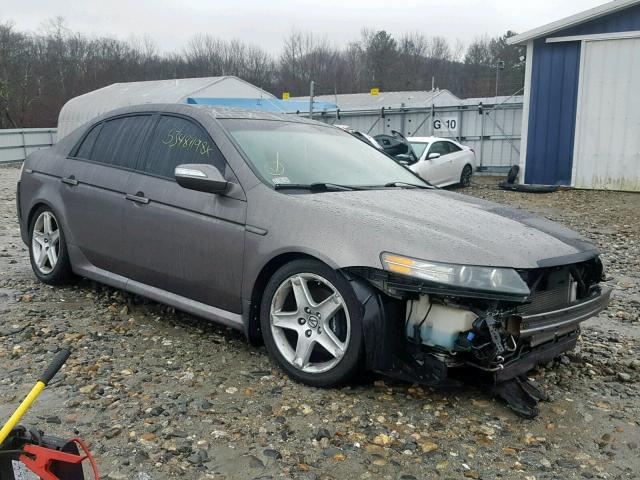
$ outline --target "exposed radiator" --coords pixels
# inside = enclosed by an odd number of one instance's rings
[[[562,307],[576,300],[576,285],[574,281],[570,281],[565,284],[557,288],[551,290],[533,293],[530,298],[530,303],[522,305],[517,309],[518,313],[529,315],[554,310]]]

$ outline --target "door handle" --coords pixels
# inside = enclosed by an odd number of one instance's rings
[[[143,192],[136,192],[138,193],[134,195],[132,194],[126,194],[125,198],[128,200],[139,203],[144,204],[148,204],[149,202],[149,198],[144,197],[144,196]]]
[[[77,186],[79,183],[79,181],[75,179],[76,178],[72,175],[66,178],[65,177],[61,178],[61,182],[71,186]]]

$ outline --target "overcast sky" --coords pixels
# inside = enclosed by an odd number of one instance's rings
[[[394,35],[409,31],[419,31],[427,35],[442,35],[452,41],[459,39],[466,44],[476,37],[485,34],[492,36],[501,34],[510,29],[521,32],[604,3],[600,0],[410,0],[395,2],[391,0],[232,0],[104,0],[100,1],[56,0],[1,0],[0,21],[12,20],[18,29],[37,31],[49,17],[64,16],[70,29],[92,35],[109,35],[128,40],[133,36],[149,36],[164,51],[181,49],[193,34],[205,32],[226,39],[237,38],[259,45],[273,53],[279,50],[283,37],[293,29],[306,30],[325,36],[338,46],[357,38],[362,27],[386,30]]]

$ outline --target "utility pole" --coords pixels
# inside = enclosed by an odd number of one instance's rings
[[[310,83],[309,107],[309,118],[312,119],[313,117],[313,108],[314,90],[315,82],[312,80]]]
[[[499,72],[505,68],[505,62],[501,60],[498,60],[497,64],[493,66],[496,68],[496,73],[495,92],[495,96],[497,100],[498,94],[499,76]]]
[[[434,120],[435,120],[434,117],[435,112],[434,109],[433,97],[432,96],[432,101],[430,109],[430,113],[429,116],[431,125],[430,130],[431,136],[435,135],[434,134],[434,127],[435,129]]]
[[[484,140],[485,120],[485,112],[481,101],[478,106],[478,111],[481,116],[481,125],[480,144],[479,148],[480,164],[478,170],[482,172],[483,162],[483,144]]]

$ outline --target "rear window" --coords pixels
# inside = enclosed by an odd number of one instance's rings
[[[449,143],[449,152],[452,153],[463,150],[460,147],[455,144],[451,142],[447,142]]]
[[[130,169],[134,169],[136,165],[136,161],[147,131],[151,123],[151,116],[130,116],[118,118],[105,122],[100,130],[91,152],[89,159],[97,162]]]
[[[224,173],[225,163],[223,157],[206,132],[198,125],[184,118],[168,116],[162,116],[159,121],[149,142],[143,162],[138,169],[145,173],[173,179],[175,167],[182,164],[211,164]]]
[[[93,147],[100,131],[102,127],[102,124],[98,124],[92,128],[90,132],[87,134],[82,143],[75,154],[76,157],[87,159],[91,159],[91,155]]]

